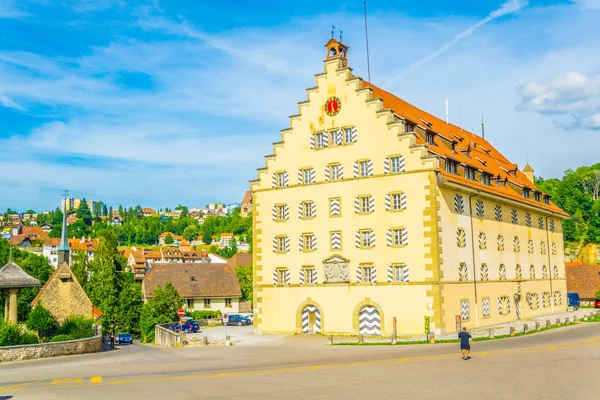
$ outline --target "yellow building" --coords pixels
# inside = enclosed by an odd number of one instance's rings
[[[437,334],[455,331],[458,318],[467,327],[491,325],[566,310],[566,290],[561,222],[568,215],[551,203],[548,195],[540,192],[533,183],[533,171],[529,166],[522,172],[483,138],[432,116],[354,75],[347,65],[347,47],[333,38],[327,44],[323,73],[316,75],[316,86],[307,90],[308,99],[298,104],[298,114],[290,117],[290,127],[282,131],[282,141],[274,144],[274,151],[251,185],[253,199],[255,328],[262,333],[391,334],[396,320],[398,334],[424,334],[426,316],[431,330]]]

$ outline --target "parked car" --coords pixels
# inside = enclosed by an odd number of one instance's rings
[[[191,332],[195,333],[199,331],[200,329],[198,322],[194,321],[189,321],[182,324],[181,329],[186,332]]]
[[[580,309],[580,297],[578,293],[576,292],[568,292],[567,295],[567,305],[568,307],[572,307],[576,309]]]
[[[247,325],[251,325],[252,323],[250,319],[242,316],[240,315],[229,315],[229,317],[227,325],[235,325],[240,326]]]
[[[118,344],[121,344],[125,343],[129,344],[133,344],[133,338],[131,334],[129,333],[119,333],[118,335],[117,333],[116,340]]]
[[[594,308],[600,308],[600,299],[596,299],[594,303]]]

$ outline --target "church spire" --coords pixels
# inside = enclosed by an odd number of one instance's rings
[[[60,245],[59,245],[57,253],[58,253],[58,263],[59,267],[63,262],[69,263],[70,259],[69,255],[70,251],[70,247],[68,242],[67,229],[67,209],[66,204],[67,202],[68,192],[66,189],[63,193],[64,202],[63,200],[63,217],[61,237]]]

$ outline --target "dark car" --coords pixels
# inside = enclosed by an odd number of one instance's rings
[[[250,325],[252,324],[252,321],[249,319],[240,315],[229,315],[227,325],[235,325],[239,326]]]
[[[580,297],[578,293],[576,292],[568,292],[567,295],[568,307],[572,307],[575,309],[579,309],[580,307]]]
[[[594,308],[600,308],[600,300],[598,299],[596,299],[594,303]]]
[[[133,338],[131,334],[127,333],[119,333],[118,335],[117,333],[116,340],[118,344],[121,344],[125,343],[129,344],[133,344]]]
[[[181,325],[181,329],[185,332],[191,332],[195,333],[199,331],[200,329],[198,322],[194,321],[187,321]]]

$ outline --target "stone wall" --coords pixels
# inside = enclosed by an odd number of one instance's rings
[[[160,346],[171,347],[181,347],[186,340],[186,336],[185,332],[179,333],[172,331],[167,327],[172,324],[165,324],[161,325],[155,325],[155,344]]]
[[[34,359],[45,358],[68,355],[93,353],[102,351],[102,336],[97,336],[90,338],[52,343],[45,343],[28,345],[0,347],[0,362],[5,362]]]

